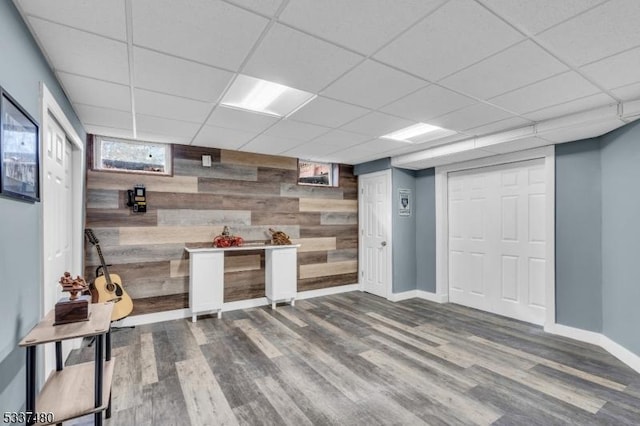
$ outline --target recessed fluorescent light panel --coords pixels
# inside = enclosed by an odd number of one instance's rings
[[[280,117],[289,115],[297,110],[315,98],[314,94],[269,81],[242,75],[238,76],[222,100],[221,105],[227,107],[251,111]]]
[[[449,136],[457,132],[425,123],[417,123],[417,124],[407,127],[385,135],[381,136],[381,138],[416,144],[425,142]]]

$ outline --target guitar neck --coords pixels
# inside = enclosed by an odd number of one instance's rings
[[[108,285],[112,284],[110,276],[107,265],[104,259],[102,251],[99,244],[95,244],[98,253],[105,278]]]

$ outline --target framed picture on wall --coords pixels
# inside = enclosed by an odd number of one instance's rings
[[[31,202],[39,201],[39,127],[35,120],[7,93],[0,86],[0,194],[4,196]]]

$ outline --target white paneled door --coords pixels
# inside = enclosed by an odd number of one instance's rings
[[[391,178],[390,169],[386,171],[362,175],[359,176],[359,185],[360,197],[359,206],[360,240],[360,286],[363,291],[387,298],[391,291],[391,247],[390,243],[391,233]]]
[[[449,173],[448,178],[448,201],[449,223],[448,237],[449,263],[449,301],[459,304],[537,324],[545,324],[545,272],[546,264],[545,171],[544,158],[496,166]]]
[[[72,183],[72,147],[64,132],[53,118],[49,118],[43,136],[44,143],[43,150],[43,184],[42,199],[44,212],[43,217],[44,273],[44,313],[52,309],[62,294],[58,281],[65,271],[78,274],[72,268]],[[45,373],[51,371],[55,366],[53,348],[48,345],[45,348]],[[64,346],[65,355],[70,349]]]

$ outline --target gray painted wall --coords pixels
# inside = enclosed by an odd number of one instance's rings
[[[392,221],[393,253],[393,292],[398,293],[416,289],[416,180],[414,171],[396,168],[392,168],[392,210],[393,214]],[[400,202],[398,188],[406,189],[410,189],[412,197],[411,201],[412,205],[412,211],[410,216],[400,216],[399,211]]]
[[[602,240],[600,142],[595,139],[556,145],[556,310],[556,321],[561,324],[595,332],[602,332]]]
[[[435,206],[435,168],[423,170],[416,172],[416,198],[415,203],[416,219],[416,283],[417,289],[435,293],[436,289],[436,235]]]
[[[364,163],[358,164],[354,166],[354,175],[358,176],[358,175],[362,174],[371,173],[384,170],[390,169],[391,165],[390,158],[384,158]]]
[[[0,407],[5,411],[17,411],[24,407],[25,391],[25,350],[17,347],[17,342],[39,321],[41,301],[41,236],[42,212],[40,203],[31,204],[0,197],[0,281],[2,285],[2,296],[0,300],[0,311],[3,317],[0,327]],[[17,11],[11,1],[0,1],[0,54],[2,61],[0,68],[0,85],[8,92],[39,122],[39,82],[44,81],[84,140],[85,134],[75,114]]]
[[[602,269],[603,331],[605,335],[634,353],[640,355],[640,277],[640,195],[640,122],[635,122],[601,137],[602,187]]]

